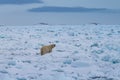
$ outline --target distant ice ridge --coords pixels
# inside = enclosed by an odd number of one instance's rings
[[[120,25],[37,25],[35,26],[0,26],[0,79],[3,80],[119,80],[120,78],[120,73],[119,75],[120,69],[120,38]],[[50,44],[55,42],[56,46],[53,50],[52,53],[42,56],[39,54],[41,46]]]

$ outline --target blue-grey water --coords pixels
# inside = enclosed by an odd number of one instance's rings
[[[0,24],[3,25],[31,25],[39,23],[57,24],[86,24],[93,23],[108,24],[120,24],[120,14],[118,13],[57,13],[53,12],[55,13],[51,12],[47,13],[43,12],[39,13],[27,12],[23,14],[22,11],[20,14],[19,12],[15,15],[14,13],[10,13],[8,16],[8,14],[4,14],[0,15]]]

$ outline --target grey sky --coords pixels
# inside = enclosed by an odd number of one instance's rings
[[[74,6],[78,6],[76,7],[80,6],[90,8],[105,8],[116,9],[120,9],[120,0],[44,0],[44,4],[46,5],[53,6],[70,6],[68,7]]]
[[[24,4],[37,3],[42,3],[42,1],[38,0],[0,0],[0,4],[2,5],[9,4]]]
[[[119,24],[120,18],[120,14],[118,13],[112,13],[113,14],[105,13],[101,13],[101,11],[99,15],[99,13],[82,13],[78,11],[78,13],[72,13],[72,11],[68,11],[72,9],[70,8],[80,7],[81,10],[81,7],[87,10],[91,10],[95,9],[100,10],[104,8],[109,9],[117,9],[118,12],[120,11],[120,4],[119,6],[120,0],[0,0],[0,24],[10,25],[30,25],[38,23],[43,22],[54,24],[78,24],[94,22],[110,24]],[[41,13],[39,12],[35,13],[34,11],[32,12],[31,12],[28,10],[39,8],[41,9],[43,7],[50,7],[48,8],[46,9],[52,9],[51,7],[58,7],[57,9],[65,8],[63,9],[69,12],[65,14],[64,11],[60,11],[63,12],[63,13],[48,13],[50,12],[45,13]],[[73,11],[75,11],[74,9]]]
[[[80,7],[95,8],[105,8],[116,9],[120,9],[120,4],[119,6],[120,0],[0,0],[0,6],[2,4],[6,5],[4,4],[24,4],[37,3],[41,3],[45,6],[55,6],[70,7]]]

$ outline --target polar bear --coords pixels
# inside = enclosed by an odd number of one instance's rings
[[[52,52],[52,49],[57,45],[54,44],[50,44],[52,45],[43,46],[41,49],[41,55],[45,55],[44,54]]]

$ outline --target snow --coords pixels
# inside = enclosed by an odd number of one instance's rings
[[[2,80],[119,80],[120,78],[120,29],[120,25],[89,25],[85,24],[87,25],[45,25],[23,26],[0,26],[0,79]],[[48,45],[53,43],[57,45],[56,46],[50,54],[48,54],[41,56],[40,53],[40,48],[44,45]]]

